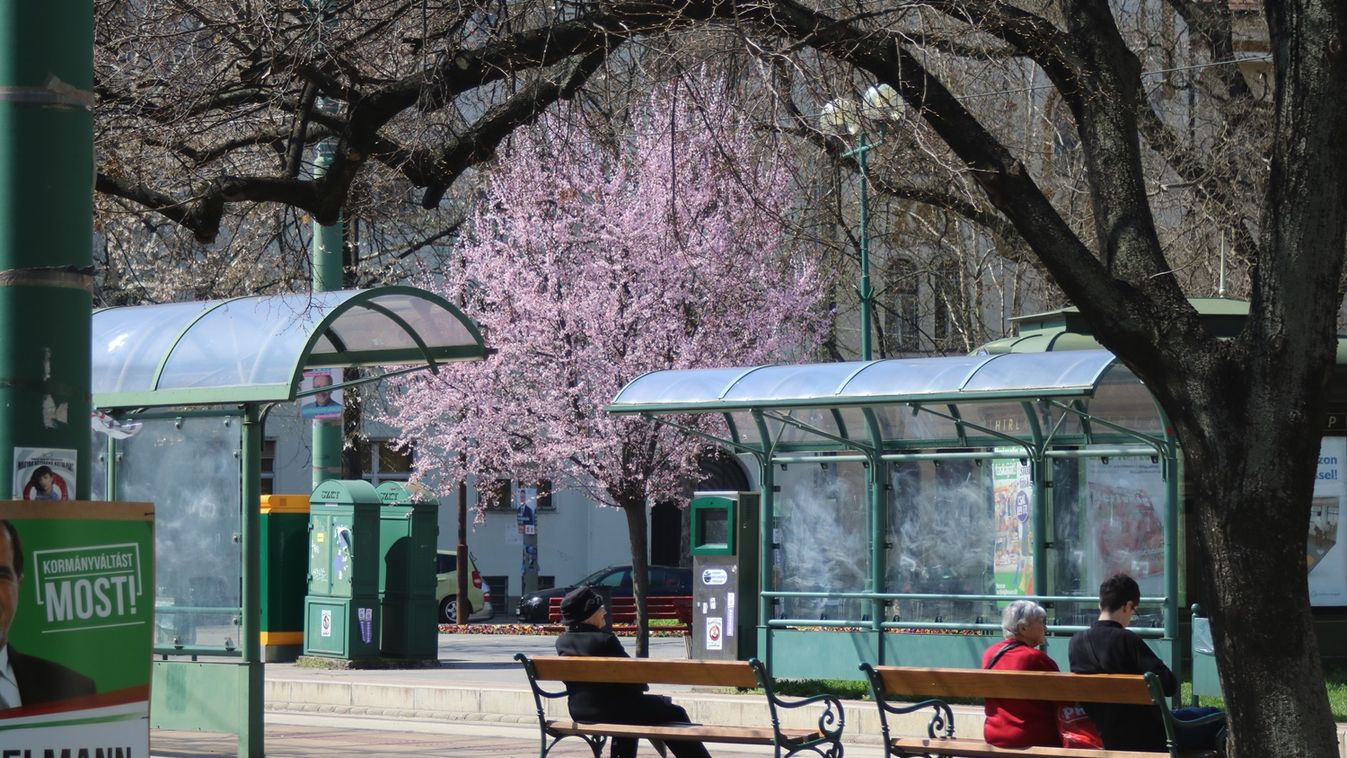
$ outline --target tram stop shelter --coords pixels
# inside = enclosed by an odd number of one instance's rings
[[[1162,411],[1138,378],[1108,351],[1089,349],[799,365],[657,371],[632,380],[607,407],[610,413],[644,417],[691,433],[755,459],[760,471],[759,584],[757,650],[776,676],[795,678],[859,678],[857,663],[974,667],[999,627],[1000,610],[1010,599],[1031,598],[1048,608],[1050,634],[1056,638],[1083,629],[1097,617],[1097,587],[1105,576],[1124,570],[1140,582],[1143,609],[1132,626],[1171,665],[1179,661],[1180,545],[1178,446]],[[1066,669],[1065,641],[1052,643],[1048,652]]]
[[[94,495],[103,499],[149,501],[156,505],[156,636],[150,718],[154,727],[237,732],[240,756],[263,756],[263,663],[260,652],[259,506],[263,428],[270,410],[305,395],[377,380],[390,375],[483,358],[487,352],[476,324],[445,299],[416,288],[395,286],[363,290],[243,297],[224,300],[99,309],[92,316],[92,406],[102,413],[102,432],[95,430],[92,448]],[[367,377],[305,392],[301,387],[306,369],[379,366]]]

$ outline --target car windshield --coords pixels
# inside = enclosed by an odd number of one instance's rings
[[[619,583],[624,570],[610,567],[606,567],[595,572],[583,578],[576,582],[575,586],[588,585],[592,586],[596,585],[603,586],[617,586]]]

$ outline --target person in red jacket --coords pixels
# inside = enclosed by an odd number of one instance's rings
[[[1034,602],[1026,600],[1016,600],[1004,609],[1002,617],[1003,641],[989,647],[984,653],[982,663],[984,669],[1040,671],[1059,671],[1057,664],[1039,648],[1046,642],[1046,611]],[[1050,701],[986,698],[985,703],[984,741],[998,747],[1017,748],[1062,745],[1056,721],[1057,702]]]

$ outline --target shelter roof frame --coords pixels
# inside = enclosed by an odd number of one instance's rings
[[[92,321],[93,366],[92,375],[93,406],[104,409],[284,402],[298,398],[304,370],[368,365],[429,367],[433,371],[447,362],[480,360],[488,354],[478,326],[451,303],[434,293],[404,285],[358,290],[252,296],[201,302],[105,308],[95,312]]]
[[[839,449],[850,449],[872,457],[889,457],[909,450],[1013,446],[1023,448],[1025,457],[1038,458],[1053,446],[1121,445],[1169,453],[1175,444],[1161,408],[1137,377],[1107,350],[1046,353],[1017,353],[743,368],[669,370],[650,372],[628,383],[605,409],[616,415],[637,415],[675,426],[740,451],[771,459],[783,454],[835,455]],[[710,430],[703,424],[683,422],[682,417],[709,415],[723,419],[724,430]]]

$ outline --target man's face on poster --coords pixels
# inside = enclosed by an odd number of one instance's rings
[[[8,632],[14,617],[19,598],[20,577],[15,566],[15,553],[8,528],[0,525],[0,646],[7,644]]]
[[[333,382],[332,376],[327,373],[318,373],[313,376],[312,385],[315,390],[318,389],[331,386]],[[332,395],[331,391],[314,393],[314,403],[318,406],[325,406],[333,404]]]

